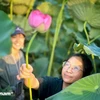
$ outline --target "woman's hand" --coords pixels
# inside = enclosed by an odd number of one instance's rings
[[[27,69],[26,64],[22,64],[22,65],[19,70],[19,74],[17,76],[18,81],[19,80],[24,78],[24,79],[32,77],[31,76],[33,71],[33,67],[30,65],[29,64]]]
[[[33,72],[33,67],[30,65],[29,64],[27,69],[26,64],[24,64],[20,67],[19,74],[17,76],[18,81],[19,80],[24,79],[24,82],[27,87],[30,87],[29,82],[30,80],[31,88],[38,89],[39,87],[39,81],[38,80],[32,72]]]

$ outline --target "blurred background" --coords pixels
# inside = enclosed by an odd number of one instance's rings
[[[68,59],[68,57],[74,53],[86,53],[90,58],[93,63],[94,69],[92,73],[95,73],[100,72],[100,1],[98,0],[0,0],[0,52],[0,57],[4,56],[9,53],[11,43],[9,37],[12,32],[13,32],[15,25],[17,25],[23,28],[25,32],[26,36],[25,47],[23,51],[25,55],[27,46],[31,38],[34,34],[34,30],[31,26],[30,28],[28,21],[28,17],[31,11],[37,9],[41,11],[41,12],[45,14],[49,14],[52,18],[52,23],[50,29],[45,33],[38,33],[33,42],[29,51],[29,62],[34,68],[34,74],[38,77],[47,75],[50,76],[55,76],[59,77],[60,75],[61,70],[62,66],[62,62],[67,59]]]

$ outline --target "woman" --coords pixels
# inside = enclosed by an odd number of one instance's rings
[[[0,88],[3,89],[7,88],[7,86],[11,86],[12,90],[15,95],[15,99],[13,100],[23,100],[24,97],[22,89],[23,87],[23,82],[24,81],[20,80],[21,81],[17,80],[16,76],[19,72],[19,69],[22,64],[25,63],[24,57],[22,51],[20,50],[24,47],[25,35],[25,34],[22,28],[18,27],[16,27],[15,31],[12,35],[11,33],[11,43],[12,41],[11,53],[8,55],[0,59]]]
[[[71,84],[85,76],[90,75],[91,72],[93,67],[92,68],[92,64],[88,57],[84,54],[75,54],[68,59],[69,60],[64,61],[62,71],[62,78],[45,77],[43,77],[39,79],[37,79],[33,73],[32,74],[33,69],[29,64],[29,69],[27,69],[25,64],[23,64],[20,68],[20,72],[18,76],[16,77],[20,80],[22,78],[24,78],[25,84],[28,88],[29,87],[28,80],[29,77],[31,80],[31,86],[33,89],[33,96],[36,96],[33,98],[40,98],[38,99],[43,100],[48,97],[55,94],[56,93],[57,93]]]

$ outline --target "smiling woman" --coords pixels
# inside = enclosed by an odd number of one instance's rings
[[[77,57],[74,56],[72,57],[67,61],[66,62],[64,66],[63,65],[62,73],[62,77],[64,81],[63,84],[63,88],[64,88],[74,82],[83,77],[83,65],[82,58],[75,56]]]
[[[14,33],[11,34],[11,43],[12,41],[11,53],[8,55],[0,59],[0,70],[1,68],[0,73],[1,73],[0,76],[0,88],[3,89],[8,88],[6,87],[10,86],[13,92],[13,93],[15,96],[13,100],[22,100],[24,99],[23,84],[23,80],[18,81],[16,77],[16,76],[19,72],[19,69],[22,64],[25,63],[24,57],[22,51],[20,50],[24,47],[25,35],[25,34],[22,28],[18,27],[17,26],[14,32]]]
[[[21,47],[21,50],[24,46],[24,43],[25,37],[20,33],[12,36],[11,37],[12,45],[12,49],[14,49],[14,48],[19,50]]]
[[[44,100],[50,96],[51,96],[59,92],[63,89],[67,87],[76,81],[82,78],[83,77],[90,75],[91,72],[93,67],[92,68],[92,64],[90,60],[87,56],[88,55],[82,54],[75,54],[73,55],[69,58],[69,59],[65,61],[62,69],[62,78],[52,77],[44,77],[37,79],[33,73],[32,74],[33,68],[33,67],[29,65],[29,68],[27,69],[25,64],[22,65],[20,69],[19,75],[17,77],[19,80],[23,78],[24,78],[25,82],[24,80],[26,86],[29,87],[28,80],[29,77],[31,81],[31,86],[33,89],[33,97],[37,100],[38,97],[39,99],[40,100]]]

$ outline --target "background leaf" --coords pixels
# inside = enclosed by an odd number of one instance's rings
[[[84,45],[84,49],[87,54],[92,54],[96,56],[100,57],[100,47],[98,47],[94,44],[92,44],[88,46],[86,45]]]
[[[29,51],[29,53],[37,53],[38,54],[39,53],[48,52],[48,48],[45,42],[42,38],[36,38],[38,39],[34,39],[34,41],[33,41]],[[25,51],[26,51],[27,45],[26,43],[26,46],[24,50]]]
[[[97,5],[92,3],[88,0],[69,0],[68,3],[69,8],[72,12],[72,15],[81,20],[82,21],[87,21],[91,26],[96,28],[100,28],[100,12],[99,14],[100,10],[100,5]]]
[[[1,36],[0,43],[0,50],[1,54],[0,52],[0,57],[4,56],[10,53],[11,43],[10,36],[14,31],[15,26],[11,20],[9,18],[7,14],[2,11],[0,11],[0,38]]]
[[[34,74],[38,77],[45,76],[47,73],[48,59],[47,57],[42,57],[40,58],[35,60],[34,63],[32,63],[34,70]],[[41,68],[40,69],[40,67],[41,67]]]

